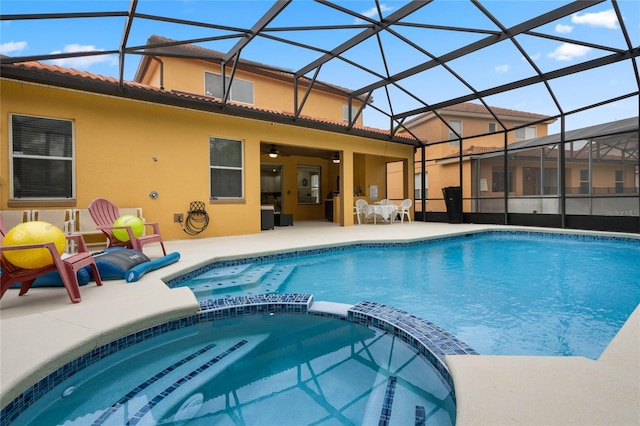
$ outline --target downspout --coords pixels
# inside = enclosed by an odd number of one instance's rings
[[[150,59],[157,61],[160,65],[160,89],[164,91],[164,65],[162,60],[155,56],[150,56],[149,55]]]

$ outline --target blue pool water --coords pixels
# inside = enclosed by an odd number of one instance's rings
[[[46,425],[196,425],[358,425],[363,424],[414,425],[455,425],[455,406],[450,390],[434,367],[393,335],[350,322],[311,315],[276,314],[250,316],[188,326],[167,332],[118,351],[91,365],[56,386],[22,413],[13,424]]]
[[[494,232],[409,245],[373,246],[337,250],[310,255],[236,264],[225,263],[181,284],[191,287],[199,299],[274,292],[281,293],[312,293],[315,300],[354,303],[365,300],[383,303],[413,313],[442,327],[464,341],[481,354],[519,355],[579,355],[594,359],[598,357],[640,301],[640,241],[604,238],[549,235],[532,233]]]

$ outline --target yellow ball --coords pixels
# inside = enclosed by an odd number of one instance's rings
[[[114,226],[126,226],[131,227],[133,232],[136,237],[142,236],[144,229],[144,224],[142,220],[136,216],[132,215],[122,215],[114,222]],[[114,229],[113,234],[119,241],[126,242],[130,240],[128,233],[126,229]]]
[[[2,245],[9,246],[53,242],[59,254],[64,252],[66,245],[66,239],[64,234],[58,227],[47,222],[39,221],[32,221],[19,224],[7,232]],[[44,267],[54,262],[48,249],[44,248],[33,248],[35,249],[13,250],[7,250],[3,252],[4,256],[11,264],[24,269],[35,269]]]

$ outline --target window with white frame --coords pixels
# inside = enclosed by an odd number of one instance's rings
[[[348,104],[343,104],[342,112],[343,118],[343,122],[349,122],[349,108]],[[358,107],[352,105],[351,110],[351,120],[355,117],[358,112]]]
[[[74,197],[75,186],[74,177],[74,123],[70,120],[57,119],[23,115],[11,114],[10,147],[11,199],[69,199]]]
[[[449,133],[450,146],[460,146],[460,140],[458,139],[462,137],[462,120],[450,120],[449,123],[450,128]]]
[[[245,80],[239,79],[235,76],[230,88],[229,99],[233,101],[250,104],[254,104],[253,82]],[[217,98],[223,98],[222,75],[209,72],[205,72],[205,94],[208,96],[213,96]],[[225,85],[228,85],[230,77],[225,77]]]
[[[488,129],[489,133],[495,133],[497,129],[496,123],[495,122],[492,122],[488,123]]]
[[[238,140],[210,137],[210,177],[211,199],[239,199],[243,198],[243,142]]]
[[[514,135],[515,139],[524,140],[532,139],[537,137],[537,130],[535,126],[530,126],[526,127],[517,129],[514,131]]]

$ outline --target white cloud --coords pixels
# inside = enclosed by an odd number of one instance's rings
[[[555,31],[558,33],[571,33],[573,29],[573,26],[570,25],[558,24],[555,27]]]
[[[118,61],[111,55],[98,55],[94,56],[90,56],[56,59],[51,61],[53,64],[66,67],[86,69],[95,64],[107,62],[113,63]],[[58,51],[50,52],[53,54],[66,53],[102,51],[102,49],[98,49],[94,46],[88,45],[71,44],[65,46],[62,51]]]
[[[9,42],[0,44],[0,54],[7,55],[11,53],[21,51],[27,49],[28,45],[28,43],[24,41],[16,42],[13,41]]]
[[[377,7],[373,7],[368,10],[360,13],[362,15],[370,18],[377,19],[379,18],[378,11]],[[383,4],[381,4],[380,7],[381,12],[387,12],[395,9],[394,7]],[[356,23],[361,23],[364,22],[360,19],[356,19]]]
[[[538,60],[541,57],[541,53],[534,53],[536,54],[532,54],[528,55],[530,59],[534,61]],[[527,59],[527,58],[523,56],[520,58],[524,61],[528,60]]]
[[[555,59],[559,61],[568,61],[586,55],[591,49],[591,48],[584,46],[577,45],[568,43],[563,43],[552,52],[547,54],[548,57]]]
[[[509,71],[510,67],[509,65],[501,65],[494,67],[494,71],[498,73],[505,73]]]
[[[571,19],[573,24],[586,24],[593,27],[601,27],[611,29],[618,29],[618,20],[616,15],[613,9],[608,10],[596,13],[586,13],[582,15],[574,14]]]

